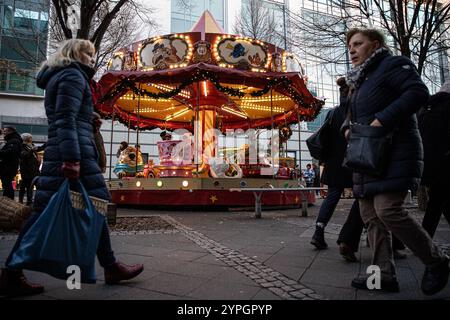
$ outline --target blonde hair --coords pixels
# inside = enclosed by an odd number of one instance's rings
[[[51,67],[61,67],[66,66],[73,62],[81,62],[82,53],[91,50],[95,52],[95,48],[93,43],[91,41],[82,39],[70,39],[61,43],[56,52],[48,58],[48,60],[43,63],[42,68],[46,66]]]

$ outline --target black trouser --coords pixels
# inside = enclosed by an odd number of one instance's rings
[[[97,257],[101,266],[104,267],[113,264],[116,260],[114,256],[114,252],[112,250],[108,226],[105,218],[97,250]],[[38,218],[40,215],[40,213],[33,213],[27,221],[20,232],[19,236],[5,263],[6,268],[13,257],[13,253],[17,250],[24,235],[30,228]],[[59,231],[62,232],[62,230]]]
[[[450,187],[447,185],[436,184],[429,187],[429,199],[427,205],[427,207],[422,224],[422,225],[431,237],[433,237],[438,226],[442,213],[449,224],[450,224],[450,203],[449,199]]]
[[[14,189],[12,183],[14,179],[15,175],[11,176],[7,175],[3,175],[1,176],[1,180],[3,191],[3,196],[7,197],[14,200]]]
[[[364,225],[360,213],[359,206],[359,202],[356,198],[353,203],[348,216],[340,232],[337,242],[338,244],[345,243],[355,252],[359,251],[358,250],[361,236]]]
[[[22,179],[19,190],[19,202],[22,203],[23,203],[23,201],[25,193],[25,191],[27,196],[27,200],[26,204],[29,205],[32,203],[33,195],[33,186],[31,186],[31,182],[33,181],[34,177],[31,178],[27,177],[26,178],[22,178]]]

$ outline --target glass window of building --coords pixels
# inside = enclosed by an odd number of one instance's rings
[[[0,3],[0,26],[2,27],[0,35],[0,69],[1,73],[0,82],[0,90],[4,92],[19,93],[35,95],[43,95],[43,90],[36,87],[35,80],[35,75],[39,66],[46,56],[49,13],[49,0],[18,1],[6,0]]]
[[[227,0],[173,0],[171,3],[171,33],[188,32],[198,20],[199,18],[205,10],[209,10],[220,26],[225,29],[224,20],[225,22],[225,12],[224,8]]]

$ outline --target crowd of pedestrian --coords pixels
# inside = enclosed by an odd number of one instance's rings
[[[308,187],[328,186],[328,193],[320,208],[311,242],[319,250],[326,249],[325,230],[345,189],[351,187],[355,198],[337,241],[341,255],[349,262],[355,262],[363,228],[367,229],[368,241],[373,254],[372,264],[381,267],[381,290],[397,293],[400,289],[396,273],[395,258],[405,258],[399,251],[407,246],[424,264],[425,270],[421,285],[422,291],[431,296],[446,287],[449,274],[449,258],[433,243],[432,239],[442,213],[450,224],[450,203],[448,198],[450,175],[450,83],[446,83],[437,94],[431,96],[412,62],[406,57],[393,55],[387,45],[382,33],[373,29],[350,29],[347,34],[347,45],[353,69],[337,81],[340,92],[340,104],[327,114],[330,123],[328,157],[320,160],[324,168],[322,174],[317,164],[308,164],[300,175]],[[62,44],[55,54],[44,63],[37,77],[38,86],[45,90],[45,109],[49,121],[48,138],[41,170],[36,148],[31,135],[26,133],[20,135],[13,126],[2,127],[4,142],[0,150],[0,174],[4,196],[14,199],[13,181],[19,168],[22,176],[19,198],[20,202],[32,203],[35,179],[37,190],[33,203],[33,214],[24,226],[0,276],[0,294],[12,295],[35,294],[43,291],[43,286],[28,282],[22,271],[10,266],[11,258],[20,245],[22,237],[38,218],[65,180],[81,181],[89,195],[110,201],[110,195],[103,177],[106,166],[106,158],[100,133],[101,117],[93,112],[93,59],[95,52],[93,44],[86,40],[71,39]],[[365,127],[368,133],[381,129],[391,138],[382,173],[374,173],[343,165],[348,155],[350,143],[355,133],[355,125]],[[96,252],[100,265],[104,268],[106,284],[112,284],[135,277],[143,271],[143,265],[128,266],[117,261],[112,250],[108,227],[105,220]],[[415,192],[421,183],[428,187],[430,197],[422,226],[402,207],[409,190]],[[367,276],[353,279],[351,286],[360,289],[369,289]],[[129,145],[122,142],[116,156]],[[167,134],[161,134],[162,139],[171,139]]]
[[[433,243],[432,239],[442,213],[450,224],[450,207],[448,197],[450,174],[450,83],[446,83],[437,94],[430,97],[427,87],[422,81],[413,63],[406,57],[393,55],[387,45],[383,34],[379,30],[354,28],[347,33],[347,45],[353,67],[346,76],[338,79],[337,83],[340,88],[340,104],[327,114],[331,121],[326,147],[328,156],[321,160],[324,166],[322,183],[328,186],[328,195],[321,205],[311,243],[319,250],[326,249],[325,228],[333,213],[344,189],[352,186],[355,199],[338,239],[340,252],[346,261],[357,261],[356,256],[363,228],[367,229],[368,241],[373,253],[372,264],[381,267],[381,291],[399,292],[394,259],[405,258],[405,254],[399,251],[407,247],[426,265],[421,287],[424,293],[430,295],[437,293],[446,286],[449,274],[449,258]],[[381,136],[385,142],[382,150],[388,150],[376,173],[346,161],[351,152],[355,152],[351,145],[358,133],[358,128],[365,128],[366,138],[375,136],[381,141]],[[422,226],[408,214],[403,205],[409,191],[416,192],[421,182],[429,188],[429,200]],[[350,285],[359,289],[368,289],[368,276],[354,278]],[[371,151],[368,145],[363,151],[365,155],[359,155],[359,159],[376,159],[371,153],[382,151]]]

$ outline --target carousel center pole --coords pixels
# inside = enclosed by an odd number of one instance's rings
[[[299,147],[299,169],[301,173],[301,129],[300,116],[298,108],[297,109],[298,126],[298,131]]]
[[[271,122],[271,148],[272,168],[272,178],[274,181],[275,177],[275,163],[274,159],[275,155],[274,149],[275,151],[274,144],[274,139],[273,141],[274,133],[273,131],[274,129],[273,107],[273,91],[271,87],[270,92],[270,102]]]
[[[198,152],[200,135],[199,128],[199,117],[200,97],[200,81],[198,81],[197,84],[197,104],[195,112],[195,119],[194,123],[196,128],[194,130],[197,136],[196,137],[194,133],[195,142],[194,147],[195,151],[194,160],[195,158],[196,171],[196,175],[198,179],[199,173],[199,150]]]
[[[130,123],[131,125],[130,118],[130,113],[128,113],[128,129],[127,142],[129,145],[130,141]]]
[[[114,126],[115,114],[115,109],[113,105],[112,118],[111,124],[110,139],[110,148],[109,167],[109,181],[113,180],[112,179],[112,165],[113,143]]]
[[[136,176],[138,171],[139,157],[140,150],[139,141],[139,134],[140,114],[140,110],[141,90],[141,84],[139,84],[139,94],[138,99],[137,112],[136,139],[136,147],[135,145],[136,151],[136,157],[135,162],[136,160],[135,172],[135,176]]]

